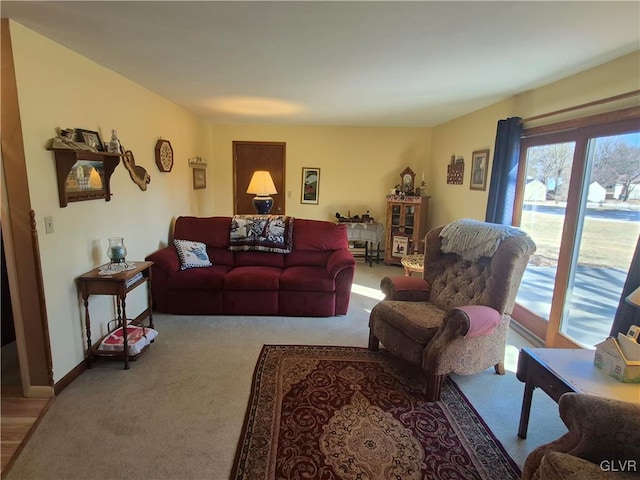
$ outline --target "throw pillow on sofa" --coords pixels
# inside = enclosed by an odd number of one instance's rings
[[[201,242],[175,239],[173,242],[176,248],[181,264],[181,270],[185,270],[191,268],[208,267],[212,265],[207,253],[205,244]]]

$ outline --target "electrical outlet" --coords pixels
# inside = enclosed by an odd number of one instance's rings
[[[45,233],[48,234],[52,234],[54,231],[53,223],[53,219],[52,216],[46,216],[45,218],[44,216],[45,229]]]

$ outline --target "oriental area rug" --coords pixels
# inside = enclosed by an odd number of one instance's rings
[[[349,347],[264,345],[255,370],[251,394],[231,476],[235,480],[315,479],[328,480],[395,480],[448,479],[512,480],[520,477],[521,472],[453,381],[447,378],[439,402],[425,402],[423,393],[425,385],[420,371],[383,351],[373,352],[363,348]]]

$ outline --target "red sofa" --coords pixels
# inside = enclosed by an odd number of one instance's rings
[[[179,217],[175,222],[173,239],[191,240],[204,243],[212,266],[182,270],[176,248],[172,245],[148,255],[145,260],[154,262],[152,268],[152,292],[154,309],[160,312],[190,315],[209,314],[242,315],[326,316],[343,315],[347,313],[355,267],[353,255],[349,252],[346,227],[336,223],[294,218],[292,235],[293,247],[289,254],[255,251],[229,251],[231,217]]]

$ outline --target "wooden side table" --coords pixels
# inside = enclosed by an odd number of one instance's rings
[[[595,351],[584,349],[530,348],[524,348],[520,351],[517,369],[517,378],[525,384],[518,434],[520,438],[526,439],[532,399],[534,388],[539,387],[556,402],[565,392],[576,392],[621,400],[637,404],[640,403],[640,385],[620,382],[596,367],[593,362]]]
[[[123,337],[124,343],[122,352],[112,352],[108,356],[122,357],[124,361],[124,370],[128,369],[130,356],[128,352],[126,302],[126,297],[129,292],[146,282],[148,287],[147,302],[147,308],[131,321],[136,325],[141,325],[147,317],[150,328],[154,328],[152,312],[151,281],[151,267],[153,262],[146,261],[142,262],[130,262],[136,265],[134,269],[108,275],[99,274],[100,267],[92,270],[77,278],[78,289],[84,301],[85,313],[85,323],[87,342],[87,349],[86,353],[87,367],[91,369],[93,356],[100,355],[97,349],[99,342],[94,346],[91,340],[91,326],[89,310],[89,295],[111,295],[116,297],[117,305],[117,316],[116,320],[123,329]]]

